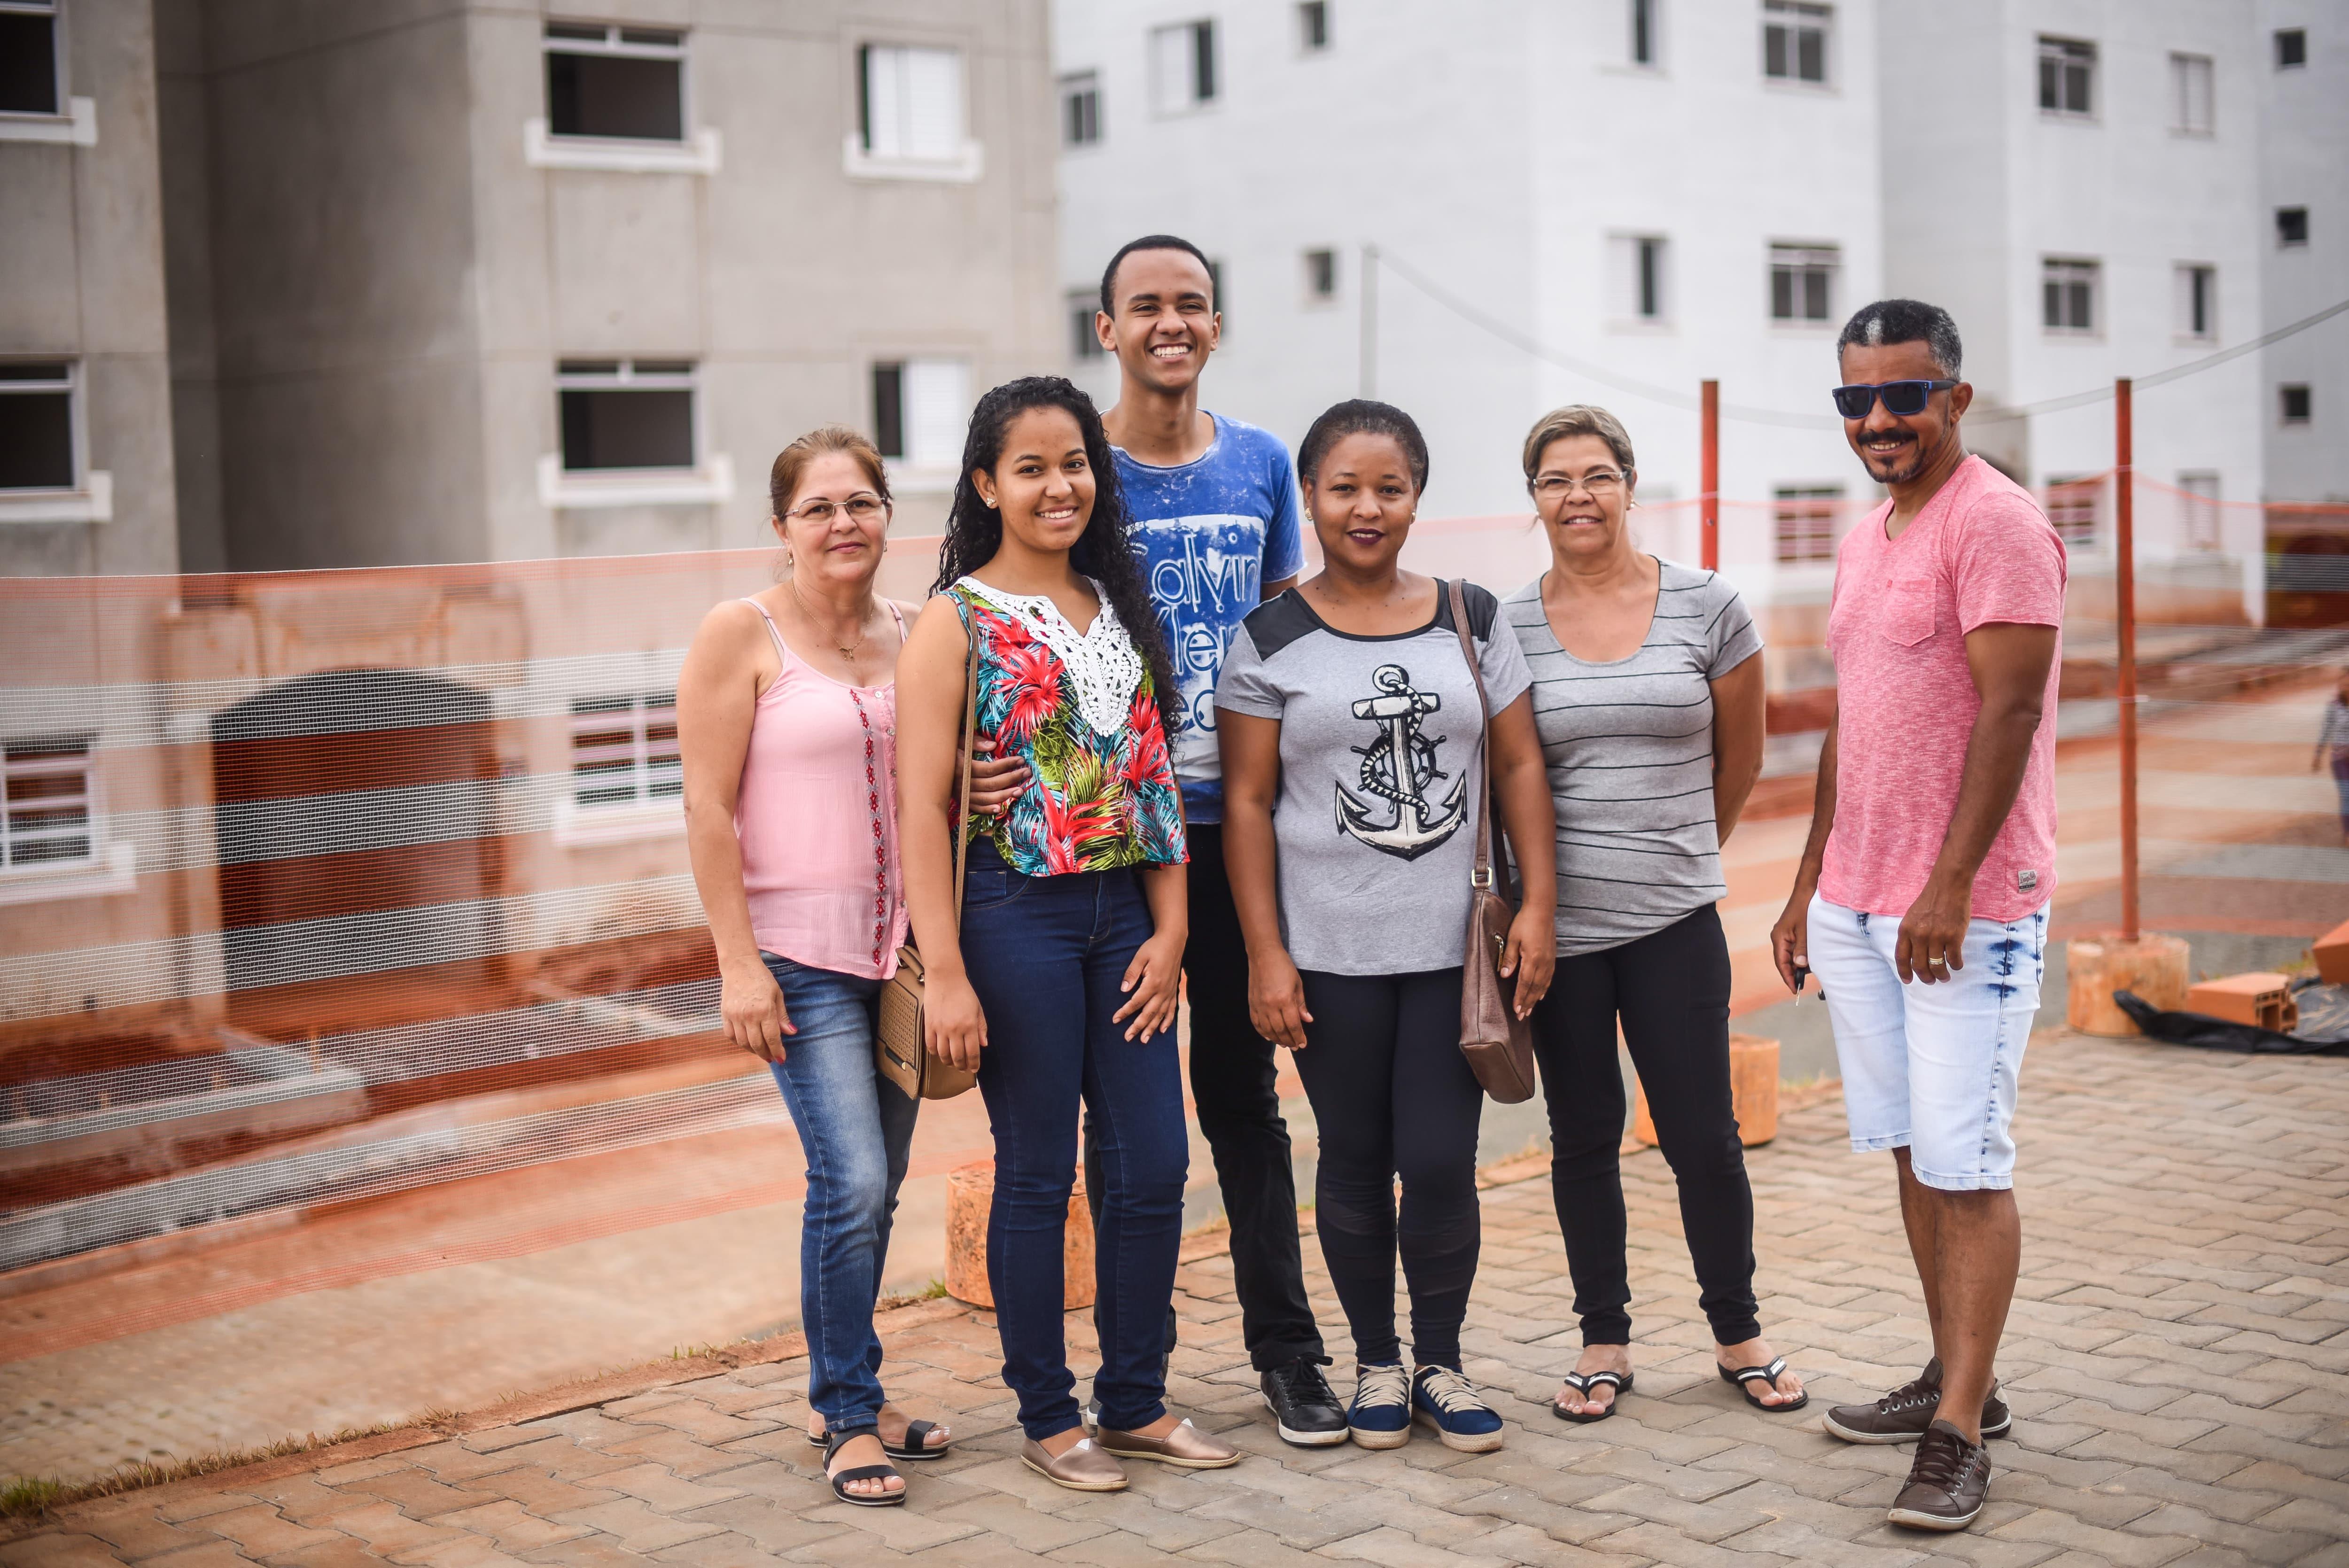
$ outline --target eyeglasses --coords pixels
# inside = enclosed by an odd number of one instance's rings
[[[1956,380],[1898,380],[1881,384],[1855,384],[1835,387],[1831,396],[1843,418],[1855,420],[1867,418],[1879,397],[1887,412],[1896,417],[1912,417],[1924,411],[1931,394],[1955,387]]]
[[[868,493],[860,493],[839,504],[828,500],[812,500],[789,513],[793,520],[822,525],[830,525],[838,511],[844,510],[852,522],[862,525],[872,521],[888,509],[888,503],[880,498]]]
[[[1580,477],[1557,474],[1545,475],[1534,483],[1533,491],[1542,500],[1561,500],[1570,496],[1577,488],[1586,489],[1595,500],[1613,495],[1628,484],[1630,477],[1628,471],[1600,469]]]

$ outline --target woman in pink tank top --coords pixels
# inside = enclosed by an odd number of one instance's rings
[[[810,1348],[810,1398],[834,1493],[861,1507],[902,1503],[905,1482],[888,1461],[937,1458],[947,1450],[947,1429],[889,1408],[878,1376],[883,1354],[872,1321],[897,1191],[905,1171],[918,1104],[877,1076],[873,1054],[877,997],[908,930],[897,850],[895,677],[907,609],[874,593],[892,506],[881,456],[861,434],[831,426],[799,438],[777,457],[771,478],[771,523],[789,553],[791,574],[761,593],[716,605],[698,631],[679,675],[678,710],[689,857],[719,961],[724,1026],[732,1041],[771,1064],[807,1156],[808,1185],[801,1251],[802,1316]],[[974,769],[974,810],[996,810],[1025,783],[1025,768],[982,762]]]

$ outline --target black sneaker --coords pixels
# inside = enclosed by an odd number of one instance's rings
[[[1302,1358],[1261,1373],[1260,1384],[1265,1403],[1275,1415],[1280,1438],[1294,1446],[1316,1447],[1345,1443],[1350,1432],[1346,1410],[1320,1370],[1324,1358]]]
[[[1977,1517],[1985,1504],[1991,1468],[1985,1445],[1967,1441],[1951,1424],[1935,1418],[1921,1436],[1908,1480],[1887,1515],[1890,1522],[1914,1529],[1944,1532],[1962,1530]]]
[[[1825,1431],[1846,1441],[1861,1444],[1898,1444],[1919,1440],[1936,1417],[1940,1398],[1941,1367],[1937,1357],[1930,1360],[1919,1377],[1893,1390],[1872,1403],[1832,1407],[1823,1421]],[[2007,1435],[2012,1426],[2011,1410],[1998,1396],[1998,1387],[1994,1380],[1981,1414],[1982,1439]]]

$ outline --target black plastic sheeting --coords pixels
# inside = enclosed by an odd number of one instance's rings
[[[2245,1054],[2349,1055],[2349,986],[2323,985],[2313,977],[2296,983],[2292,991],[2301,1015],[2296,1031],[2287,1034],[2194,1013],[2158,1009],[2128,990],[2115,991],[2113,998],[2147,1037],[2171,1043]]]

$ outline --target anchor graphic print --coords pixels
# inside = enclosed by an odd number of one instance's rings
[[[1371,679],[1380,695],[1352,702],[1353,716],[1376,725],[1379,734],[1369,745],[1349,748],[1361,758],[1358,784],[1373,800],[1365,800],[1339,781],[1335,786],[1338,831],[1365,845],[1404,861],[1412,861],[1446,842],[1464,821],[1467,777],[1459,777],[1441,804],[1431,806],[1430,791],[1447,776],[1436,764],[1441,738],[1432,741],[1421,733],[1423,717],[1441,709],[1442,695],[1416,690],[1405,667],[1389,663],[1375,669]]]

